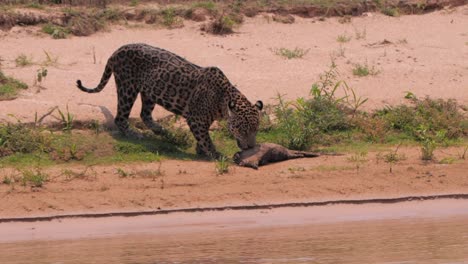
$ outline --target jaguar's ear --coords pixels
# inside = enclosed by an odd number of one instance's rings
[[[260,110],[264,109],[263,108],[263,102],[259,100],[259,101],[256,102],[255,106]]]

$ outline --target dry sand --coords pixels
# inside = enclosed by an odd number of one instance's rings
[[[261,15],[247,20],[233,36],[220,37],[201,34],[198,23],[186,22],[185,28],[170,30],[162,29],[113,27],[110,32],[102,32],[89,37],[73,37],[62,40],[54,40],[47,36],[37,36],[29,32],[31,28],[16,28],[0,35],[0,53],[4,72],[32,85],[38,65],[17,69],[13,60],[21,53],[32,56],[37,63],[45,60],[44,50],[58,58],[58,66],[48,66],[49,73],[39,94],[34,87],[25,92],[17,100],[0,102],[0,119],[13,120],[9,113],[24,121],[34,121],[34,113],[43,114],[51,107],[58,106],[63,110],[67,105],[78,120],[95,119],[112,121],[116,108],[116,85],[112,82],[99,94],[85,94],[75,87],[75,79],[81,79],[85,85],[93,86],[98,83],[107,59],[114,50],[126,43],[143,42],[170,50],[202,66],[219,66],[233,83],[253,101],[260,99],[272,104],[277,93],[285,94],[291,99],[308,94],[311,85],[330,64],[330,56],[334,56],[342,77],[354,88],[358,95],[369,98],[366,107],[370,109],[403,102],[404,91],[411,91],[419,96],[430,96],[434,98],[455,98],[461,103],[468,104],[468,5],[451,10],[444,10],[424,15],[389,17],[378,14],[353,18],[351,24],[340,24],[335,17],[324,21],[297,18],[297,23],[288,25],[270,22]],[[86,168],[80,165],[63,165],[45,169],[51,176],[44,188],[34,189],[28,187],[0,185],[0,217],[31,216],[71,213],[133,210],[151,210],[175,208],[329,200],[454,193],[468,193],[468,162],[459,158],[463,148],[439,149],[435,154],[438,160],[448,156],[459,160],[453,164],[423,163],[417,148],[403,148],[399,151],[409,158],[396,165],[390,174],[388,164],[377,160],[378,151],[368,153],[368,160],[358,166],[347,159],[352,155],[293,160],[264,167],[257,171],[233,166],[228,174],[216,175],[213,162],[167,160],[162,162],[163,175],[153,180],[138,176],[142,170],[158,170],[158,163],[100,165],[88,171],[82,179],[67,179],[63,172],[67,168],[79,173]],[[287,60],[274,54],[271,50],[282,47],[311,49],[303,59]],[[354,63],[366,63],[380,71],[376,76],[354,77],[351,71]],[[336,37],[345,33],[353,39],[343,45],[344,57],[336,56],[340,46]],[[135,177],[120,178],[116,172],[119,167],[135,173]],[[169,114],[157,107],[153,116],[160,117]],[[355,31],[366,32],[365,39],[355,39]],[[18,173],[8,169],[1,169],[1,176]],[[140,108],[138,103],[131,115],[138,116]],[[385,45],[375,44],[385,40],[392,42]],[[93,47],[96,55],[96,64],[93,63]]]

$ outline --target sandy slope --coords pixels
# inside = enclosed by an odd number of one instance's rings
[[[317,158],[291,160],[262,167],[258,170],[232,166],[228,174],[216,175],[214,162],[166,160],[161,163],[147,163],[117,164],[105,166],[96,166],[85,171],[86,167],[67,164],[43,170],[49,175],[50,180],[41,188],[22,187],[19,183],[13,186],[0,184],[0,218],[10,217],[51,215],[73,213],[150,210],[201,207],[208,207],[318,201],[344,199],[361,199],[458,193],[468,193],[467,160],[459,160],[453,164],[424,163],[420,159],[419,150],[411,148],[401,148],[398,154],[405,154],[407,159],[396,164],[390,174],[390,165],[379,159],[379,152],[370,152],[367,156],[367,160],[359,163],[352,162],[351,154],[344,156],[325,156]],[[438,149],[435,154],[439,160],[448,157],[456,158],[461,154],[462,148]],[[1,168],[0,175],[16,175],[17,171]],[[121,177],[117,172],[118,168],[124,170],[129,176]],[[150,177],[146,176],[158,170],[162,171],[160,176]],[[64,170],[69,170],[82,176],[72,176]]]

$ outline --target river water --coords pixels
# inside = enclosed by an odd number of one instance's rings
[[[407,203],[403,205],[349,206],[341,207],[281,209],[253,212],[228,212],[166,216],[151,216],[114,219],[81,219],[57,221],[53,223],[0,224],[0,259],[0,263],[271,263],[457,263],[468,263],[468,201],[446,201],[442,203],[434,202]]]

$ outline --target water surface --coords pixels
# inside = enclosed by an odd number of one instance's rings
[[[22,240],[0,243],[0,263],[468,263],[468,211],[463,210],[441,215],[432,215],[437,208],[432,203],[406,206],[381,205],[379,210],[388,209],[388,215],[383,217],[381,212],[370,218],[369,207],[362,212],[362,207],[345,207],[342,211],[345,218],[335,219],[322,219],[330,216],[326,211],[331,208],[316,209],[301,208],[301,213],[291,210],[278,211],[247,212],[234,217],[231,213],[215,215],[209,218],[198,215],[192,217],[200,220],[191,224],[183,223],[183,229],[177,227],[181,224],[172,220],[165,223],[132,232],[128,235],[116,234],[66,239],[44,239]],[[279,215],[297,219],[302,215],[302,221],[284,224],[284,219],[279,223],[274,221]],[[467,202],[461,201],[459,210],[467,206]],[[250,215],[254,216],[261,224],[255,224],[255,220],[250,220]],[[410,213],[397,214],[396,212],[406,212],[411,208],[415,209]],[[133,218],[135,225],[142,224],[137,218]],[[169,229],[168,233],[159,231],[160,226],[163,230]],[[42,228],[40,223],[32,228]],[[58,231],[62,223],[56,223]],[[323,215],[315,215],[323,210]],[[105,221],[102,219],[89,221]],[[132,218],[124,219],[131,222]],[[223,221],[229,218],[231,222]]]

